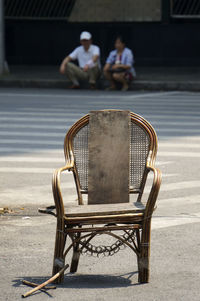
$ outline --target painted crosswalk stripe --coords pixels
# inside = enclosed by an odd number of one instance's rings
[[[0,157],[0,162],[25,162],[34,163],[38,162],[45,163],[57,162],[57,163],[61,162],[64,163],[64,155],[62,160],[62,158],[43,157],[28,157],[20,156],[22,157],[11,156],[13,157],[6,156]]]
[[[158,198],[158,202],[157,204],[159,208],[163,206],[167,206],[166,205],[168,202],[172,207],[176,207],[180,205],[186,204],[186,206],[191,206],[191,204],[199,204],[200,198],[200,194],[196,194],[196,195],[181,196],[181,197],[179,196],[171,198],[163,199]]]
[[[2,144],[39,144],[52,145],[56,145],[60,146],[63,145],[64,135],[58,135],[56,134],[52,136],[50,134],[46,136],[45,133],[42,135],[40,135],[40,133],[34,135],[33,136],[31,132],[30,136],[39,137],[39,136],[50,137],[62,137],[63,139],[60,139],[59,141],[36,139],[38,140],[22,139],[1,139],[0,142]],[[159,144],[160,148],[172,147],[175,148],[184,148],[182,147],[189,148],[200,148],[200,144],[193,144],[195,145],[190,144],[186,145],[182,144],[175,144],[165,145]],[[180,153],[180,152],[168,152],[160,151],[159,154],[165,156],[169,153],[169,157],[171,155],[179,155]],[[188,156],[192,156],[193,154],[197,154],[199,153],[182,152],[181,150],[181,154],[181,155]]]
[[[5,123],[0,125],[0,129],[6,128],[6,129],[10,128],[11,129],[21,128],[26,129],[37,129],[58,130],[67,130],[75,121],[74,119],[74,122],[70,122],[70,123],[67,122],[63,125],[40,124],[23,124],[9,123],[5,124]]]
[[[19,120],[20,122],[18,123],[13,123],[7,122],[0,125],[0,128],[1,130],[5,128],[8,129],[8,128],[13,129],[19,128],[32,129],[51,129],[58,130],[56,129],[63,130],[67,129],[76,122],[75,118],[70,121],[66,119],[61,125],[57,124],[56,125],[52,119],[52,123],[54,124],[46,124],[44,123],[45,121],[43,120],[43,124],[30,124],[21,122],[23,120]],[[155,127],[156,131],[159,133],[183,133],[186,135],[190,133],[199,133],[200,135],[200,128],[175,128],[167,127],[163,128]],[[35,122],[38,122],[40,120],[35,120]]]
[[[0,153],[8,152],[9,153],[38,153],[36,152],[41,153],[48,153],[52,150],[50,149],[33,148],[27,147],[28,148],[22,147],[0,147]],[[63,154],[63,148],[56,148],[56,154],[61,153]]]
[[[196,188],[200,188],[200,181],[196,180],[192,181],[185,181],[172,183],[166,184],[163,183],[161,186],[161,190],[162,192],[166,192],[183,189]]]
[[[62,133],[58,132],[59,133],[49,132],[44,132],[44,133],[40,131],[29,132],[17,131],[0,131],[0,136],[18,136],[24,137],[22,136],[35,137],[50,137],[54,138],[55,137],[60,137],[64,139],[66,132]],[[2,142],[2,138],[0,141],[1,142]]]
[[[145,115],[145,118],[149,119],[149,121],[153,122],[153,120],[155,120],[159,122],[159,120],[167,119],[167,121],[176,119],[177,122],[177,120],[188,121],[195,120],[199,121],[200,119],[200,115],[198,114],[197,116],[197,112],[193,111],[193,115],[192,116],[188,114],[189,115],[182,115],[184,114],[173,116],[175,115],[169,115],[165,113],[158,114],[156,115],[147,113],[142,115]]]
[[[3,116],[8,115],[7,117],[13,118],[11,117],[14,116],[19,116],[19,119],[22,116],[26,117],[27,116],[32,116],[36,117],[38,116],[42,116],[46,118],[46,116],[56,116],[60,117],[62,116],[66,118],[71,118],[71,116],[75,116],[73,117],[75,118],[83,115],[80,113],[68,112],[62,113],[64,112],[57,112],[57,113],[52,111],[48,112],[48,108],[46,111],[40,112],[42,111],[29,112],[19,111],[15,112],[3,111],[0,112],[0,117],[1,115]]]
[[[178,148],[182,148],[180,149],[189,148],[200,148],[200,143],[185,143],[177,141],[171,142],[166,142],[160,141],[159,145],[159,149],[164,148],[162,149],[169,148],[173,149]]]
[[[34,144],[47,145],[53,145],[62,146],[63,144],[63,140],[62,142],[60,141],[44,140],[38,140],[22,139],[1,139],[0,142],[3,144],[31,144],[36,145]]]
[[[55,170],[55,168],[36,168],[32,167],[28,168],[22,167],[0,167],[0,172],[5,173],[31,173],[48,174],[52,174]]]
[[[153,215],[152,222],[152,229],[158,229],[181,225],[200,222],[200,213],[194,213],[196,214],[184,215],[172,216],[166,217],[168,216],[158,217],[154,217]]]
[[[55,116],[58,116],[56,120],[66,121],[73,121],[82,117],[82,115],[80,114],[66,113],[57,113],[37,112],[33,113],[29,112],[26,113],[22,112],[9,112],[11,113],[4,112],[0,112],[0,116],[2,115],[4,119],[4,120],[8,120],[12,119],[13,121],[13,115],[19,117],[17,117],[18,119],[16,120],[23,120],[23,118],[28,118],[25,116],[33,116],[34,120],[38,120],[38,116],[43,116],[43,121],[55,120]],[[193,121],[188,119],[187,121],[187,119],[183,121],[182,120],[178,121],[173,121],[151,120],[152,125],[156,125],[161,126],[161,125],[178,126],[182,126],[185,128],[188,126],[199,126],[199,121]],[[45,117],[48,116],[53,116],[49,118]],[[66,118],[64,118],[60,119],[61,116]],[[9,115],[7,116],[5,118],[5,115]],[[73,118],[70,116],[74,116]]]
[[[158,156],[163,157],[176,157],[191,158],[198,158],[200,157],[200,153],[198,152],[181,152],[183,151],[176,152],[166,151],[168,152],[163,151],[159,151],[158,154]]]
[[[27,157],[23,155],[24,156],[0,156],[0,162],[34,162],[32,163],[39,162],[47,163],[56,162],[64,162],[64,155],[63,158],[55,157],[30,157],[32,156]],[[159,161],[157,163],[156,161],[156,166],[161,166],[171,164],[174,162],[170,161],[162,161],[164,162]]]
[[[53,173],[51,172],[55,171],[55,168],[44,168],[34,167],[30,166],[32,167],[0,167],[0,172],[3,173]],[[176,174],[167,174],[167,173],[162,176],[164,177],[173,177],[178,175]],[[63,159],[63,166],[65,165]],[[62,161],[58,161],[56,162],[60,162]],[[37,162],[39,161],[34,161]],[[27,160],[26,162],[28,162]],[[151,179],[151,176],[150,177]]]
[[[65,123],[67,121],[74,121],[74,118],[66,117],[68,118],[46,118],[48,117],[42,118],[36,116],[34,117],[10,117],[0,116],[0,121],[12,121],[23,122],[21,121],[30,122],[44,122],[61,123]]]
[[[177,122],[169,121],[161,121],[157,120],[159,121],[151,121],[152,125],[155,126],[155,125],[158,126],[164,125],[172,127],[170,126],[180,126],[185,128],[186,130],[188,126],[190,127],[194,126],[198,126],[198,128],[200,124],[198,120],[196,122],[194,121],[189,120],[183,121],[175,121]]]
[[[200,134],[200,128],[193,128],[195,129],[191,128],[192,129],[184,128],[179,128],[181,129],[175,128],[157,128],[156,131],[158,133],[184,133],[184,134],[188,133],[192,133],[192,134],[196,133]]]

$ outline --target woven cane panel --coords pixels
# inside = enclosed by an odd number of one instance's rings
[[[130,188],[135,189],[139,189],[141,184],[148,154],[149,148],[149,137],[145,131],[140,127],[132,122],[131,124],[130,155]],[[81,188],[81,190],[88,191],[88,138],[89,126],[87,125],[82,128],[79,131],[75,136],[73,142],[74,154],[75,158],[75,162],[79,177]]]
[[[88,190],[88,134],[89,126],[87,125],[82,128],[79,131],[74,138],[73,142],[74,154],[75,158],[75,162],[79,177],[79,179],[82,191],[83,190]]]
[[[144,172],[149,149],[149,145],[150,141],[149,142],[149,137],[145,131],[140,127],[132,122],[131,127],[131,142],[130,153],[131,151],[130,158],[130,188],[137,189],[141,188],[140,187]]]

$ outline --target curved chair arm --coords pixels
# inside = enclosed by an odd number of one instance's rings
[[[154,177],[153,182],[149,195],[146,206],[145,212],[144,219],[148,219],[148,217],[151,217],[153,212],[154,208],[156,202],[160,187],[162,178],[162,174],[160,170],[156,168],[151,166],[147,166],[148,171],[152,171],[154,173]]]
[[[60,180],[61,173],[67,170],[72,170],[73,168],[73,164],[67,164],[67,165],[56,170],[55,171],[53,175],[52,182],[52,188],[54,199],[55,204],[57,213],[58,218],[59,217],[64,216],[64,206],[63,199],[61,191]]]

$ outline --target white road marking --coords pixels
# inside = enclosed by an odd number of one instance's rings
[[[47,145],[54,145],[61,146],[65,143],[63,143],[63,138],[61,143],[61,141],[44,140],[38,140],[22,139],[1,139],[0,142],[3,144],[31,144],[36,145],[34,144]]]
[[[67,130],[69,128],[69,124],[68,126],[66,121],[65,125],[61,125],[41,124],[21,124],[11,123],[5,124],[5,123],[0,125],[0,129],[6,128],[7,129],[9,128],[14,129],[18,128],[29,129],[46,129],[51,130],[49,129],[58,130]],[[70,126],[76,121],[74,119],[74,122],[70,122]]]
[[[42,116],[46,118],[46,116],[58,116],[58,117],[62,116],[68,118],[68,116],[74,116],[74,118],[78,116],[81,116],[82,118],[82,114],[80,113],[75,113],[66,111],[64,114],[62,111],[56,113],[52,111],[53,112],[48,112],[49,109],[47,107],[47,110],[43,112],[41,111],[29,112],[19,111],[15,112],[3,111],[0,112],[0,116],[8,115],[8,117],[12,118],[12,116],[19,116],[20,119],[20,116],[32,116],[36,117],[38,116]]]
[[[169,126],[181,126],[185,128],[186,130],[188,126],[199,126],[200,124],[199,120],[198,120],[195,122],[190,120],[186,120],[184,121],[175,121],[177,122],[169,121],[151,121],[151,123],[154,127],[155,125],[158,126],[164,125]]]
[[[46,174],[52,174],[55,170],[55,168],[37,168],[31,167],[27,168],[23,167],[0,167],[0,172],[3,173],[29,173]]]
[[[41,173],[39,174],[45,173],[43,174],[49,173],[53,173],[55,170],[55,168],[48,168],[42,167],[44,168],[35,167],[29,166],[31,167],[0,167],[0,172],[3,173]],[[162,176],[164,177],[173,177],[178,175],[176,174],[167,174],[167,173]],[[65,165],[63,161],[65,160],[61,161],[57,161],[58,162],[63,162],[63,166]],[[33,161],[36,162],[43,162],[42,160],[40,161]],[[149,176],[150,180],[152,177],[150,174]],[[34,162],[32,161],[24,161],[25,162]],[[18,162],[22,162],[22,161],[18,161]],[[55,162],[55,161],[51,161],[51,162]]]
[[[64,164],[64,156],[63,159],[61,158],[43,157],[28,157],[20,156],[22,157],[16,156],[18,157],[14,156],[11,157],[7,156],[2,156],[4,157],[0,157],[0,162],[27,162],[32,163],[30,162],[37,163],[35,162],[49,163],[53,162],[62,163]]]
[[[158,156],[163,157],[179,157],[186,158],[184,157],[189,158],[198,158],[200,157],[200,153],[198,152],[181,152],[183,151],[175,152],[171,151],[173,152],[166,151],[168,152],[160,151],[158,152]]]
[[[18,119],[21,120],[27,116],[32,116],[36,119],[38,120],[38,116],[42,116],[44,117],[43,120],[46,120],[46,116],[53,116],[51,117],[54,121],[54,117],[57,116],[58,116],[57,121],[62,116],[66,118],[62,120],[72,121],[80,118],[84,115],[83,114],[77,113],[67,113],[69,112],[64,113],[60,112],[56,113],[51,112],[39,112],[41,111],[37,112],[12,112],[0,112],[0,116],[2,115],[4,118],[5,116],[4,115],[8,115],[7,118],[9,120],[13,120],[13,115],[15,116],[19,116]],[[195,121],[191,121],[190,119],[182,121],[163,121],[159,120],[151,121],[152,125],[160,125],[181,126],[187,127],[187,125],[192,126],[199,126],[199,120]],[[75,116],[72,118],[68,116],[70,116]],[[180,118],[183,119],[183,118],[184,117]],[[200,119],[200,117],[197,118]]]
[[[167,184],[162,184],[161,187],[161,191],[163,192],[167,191],[167,192],[176,190],[180,190],[192,188],[200,188],[200,181],[196,180],[197,181],[186,181],[178,182]]]
[[[13,153],[20,153],[18,152],[23,153],[46,153],[46,154],[52,151],[52,149],[48,149],[34,148],[30,148],[26,147],[28,148],[20,147],[0,147],[0,153],[4,152]],[[55,152],[55,154],[62,153],[63,155],[63,147],[62,149],[58,149],[54,150]]]
[[[171,164],[173,164],[173,161],[156,161],[156,165],[155,163],[156,166],[161,166]]]
[[[65,123],[67,121],[74,121],[74,118],[67,117],[65,118],[46,118],[48,117],[42,118],[36,116],[34,117],[10,117],[0,116],[0,121],[14,121],[23,122],[21,121],[30,122],[44,122],[61,123]]]
[[[30,123],[32,124],[22,123],[21,120],[17,120],[21,122],[19,123],[7,122],[7,121],[0,125],[0,129],[14,129],[18,128],[31,129],[35,129],[62,130],[66,130],[76,122],[76,120],[75,119],[69,120],[66,119],[64,123],[59,125],[57,123],[56,125],[52,119],[52,123],[54,124],[46,124],[45,125],[45,120],[43,120],[44,123],[42,124],[37,124]],[[199,133],[200,135],[200,128],[176,128],[172,128],[168,127],[164,128],[155,127],[156,131],[162,133],[184,133],[185,135],[188,133]],[[34,122],[39,122],[39,120],[35,120]],[[29,120],[31,119],[27,118],[27,122]]]
[[[160,144],[164,143],[168,143],[169,141],[175,144],[176,146],[176,143],[183,143],[188,144],[192,142],[198,143],[199,145],[200,141],[200,136],[195,136],[197,135],[192,136],[192,135],[189,136],[185,135],[187,136],[183,135],[185,136],[175,137],[168,137],[164,136],[159,139],[159,144],[162,143]]]
[[[160,199],[159,197],[157,204],[160,209],[162,206],[166,206],[167,203],[171,204],[170,205],[170,207],[176,207],[182,204],[182,205],[185,204],[187,205],[187,207],[191,206],[191,204],[199,204],[200,202],[200,194],[196,194],[198,195],[192,195],[184,196],[179,197],[179,196],[171,198],[164,199]]]
[[[39,207],[42,205],[40,204],[47,205],[45,206],[54,204],[51,184],[50,180],[48,185],[32,186],[16,188],[8,188],[0,191],[1,207],[5,207],[4,206],[8,207],[12,206],[16,207],[20,206],[27,207],[30,205],[34,205]],[[76,188],[74,183],[75,182],[71,181],[66,183],[66,182],[62,183],[61,188],[63,193],[64,201],[73,201],[77,200]],[[73,179],[72,175],[70,178]]]
[[[34,162],[32,163],[38,162],[42,162],[46,163],[57,162],[57,163],[61,162],[61,163],[65,162],[64,159],[64,155],[63,158],[41,157],[25,157],[24,155],[22,156],[1,156],[0,158],[0,162]],[[162,162],[156,162],[156,166],[161,166],[171,164],[174,162],[170,161],[164,161]]]
[[[36,132],[26,132],[20,131],[22,132],[16,131],[0,131],[0,135],[5,136],[19,136],[23,137],[21,136],[38,137],[59,137],[63,138],[64,141],[64,137],[66,132],[64,134],[62,133],[47,132],[43,133],[38,131],[39,132],[34,131]],[[2,142],[2,138],[0,141],[1,142]]]
[[[173,142],[165,142],[161,141],[159,144],[159,149],[164,148],[168,148],[168,147],[173,149],[178,148],[183,148],[181,149],[190,148],[200,148],[200,143],[188,143],[180,142],[177,140]]]
[[[184,215],[172,216],[166,217],[168,216],[158,217],[153,217],[152,220],[152,229],[158,229],[170,227],[175,226],[183,225],[193,223],[200,222],[200,213],[194,213],[196,214]]]
[[[35,153],[39,152],[43,153],[47,153],[52,150],[50,149],[44,149],[36,147],[32,148],[28,147],[5,147],[0,146],[0,153],[8,152],[9,153]],[[196,152],[167,152],[159,151],[158,154],[159,157],[175,157],[198,158],[200,157],[200,153]],[[63,153],[63,147],[60,147],[61,144],[57,143],[55,144],[59,147],[55,149],[56,154],[61,153]],[[54,145],[53,143],[52,145]]]
[[[55,145],[62,146],[64,143],[64,136],[66,135],[54,133],[54,135],[43,133],[30,133],[30,136],[28,132],[24,135],[19,133],[12,133],[13,136],[29,136],[38,137],[42,136],[45,137],[59,137],[63,138],[58,141],[49,140],[39,139],[35,140],[25,139],[2,139],[1,138],[0,143],[5,144],[38,144],[51,145]],[[169,147],[174,149],[175,148],[200,148],[200,144],[192,144],[174,143],[164,144],[160,143],[159,145],[159,149],[161,148],[165,148]],[[159,155],[167,156],[168,153],[170,157],[171,156],[187,156],[191,156],[194,154],[198,155],[198,153],[186,152],[177,152],[169,151],[165,152],[160,150]]]
[[[66,116],[65,118],[58,117],[56,118],[52,116],[53,117],[38,117],[36,112],[35,116],[20,116],[16,117],[10,116],[0,116],[0,120],[3,121],[7,122],[11,121],[24,122],[47,122],[60,123],[64,123],[67,121],[73,121],[80,118]],[[178,122],[177,121],[173,123],[169,122],[165,123],[167,122],[155,121],[151,120],[152,125],[153,123],[160,126],[163,122],[164,126],[165,124],[177,125],[184,125],[185,128],[187,128],[187,124],[186,123],[182,121],[182,123]],[[158,119],[163,119],[163,117],[157,116]],[[191,116],[189,121],[188,119],[188,125],[190,125]],[[192,125],[199,125],[199,123],[197,122]],[[183,115],[181,118],[183,120],[185,119]],[[152,119],[151,115],[148,119]],[[174,118],[170,118],[170,119],[174,119],[177,117],[172,117]],[[189,112],[192,113],[196,113],[194,110],[193,112]],[[199,116],[197,119],[199,120],[200,118]],[[169,113],[170,114],[170,111],[166,111]],[[172,111],[171,111],[172,114],[174,112]]]
[[[190,133],[194,134],[194,133],[196,134],[197,132],[200,136],[200,128],[191,128],[193,129],[185,128],[156,128],[156,132],[159,133]]]
[[[172,115],[168,115],[168,110],[166,115],[166,112],[160,111],[160,114],[154,115],[156,114],[152,114],[146,113],[148,114],[143,114],[143,118],[145,115],[145,117],[149,122],[153,123],[153,120],[158,120],[158,122],[163,119],[167,119],[167,121],[172,120],[180,120],[187,121],[196,120],[200,121],[200,115],[196,116],[197,112],[199,115],[198,111],[194,111],[191,113],[195,115],[193,116],[189,115],[189,113],[188,111],[188,115],[184,115],[180,114],[180,115],[175,114],[177,115],[170,114]]]

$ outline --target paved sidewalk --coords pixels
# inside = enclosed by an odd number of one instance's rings
[[[154,67],[137,67],[137,78],[131,86],[131,90],[162,90],[166,91],[168,90],[191,91],[200,91],[200,68],[198,67]],[[41,88],[68,88],[70,84],[65,77],[58,73],[59,66],[10,66],[10,74],[5,75],[0,77],[0,87],[18,87]],[[103,89],[106,87],[106,83],[102,76],[98,84],[98,89]],[[84,88],[88,88],[86,85]]]

